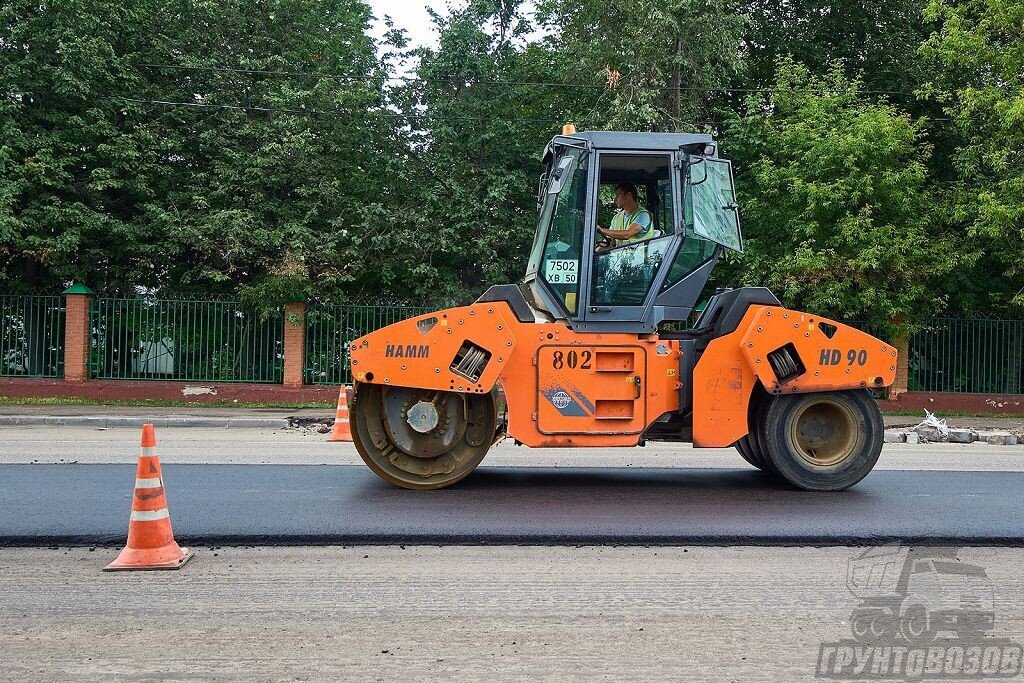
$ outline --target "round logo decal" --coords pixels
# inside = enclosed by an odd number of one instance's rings
[[[551,400],[554,406],[559,409],[562,409],[569,405],[571,400],[568,394],[563,391],[559,391],[553,395]]]

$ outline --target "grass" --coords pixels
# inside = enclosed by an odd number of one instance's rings
[[[337,407],[334,402],[249,402],[216,400],[218,401],[189,402],[185,401],[144,399],[140,400],[103,400],[68,397],[10,397],[0,396],[0,405],[53,405],[68,406],[72,405],[93,406],[165,407],[209,407],[232,408],[271,408],[298,409],[302,408],[329,409]]]

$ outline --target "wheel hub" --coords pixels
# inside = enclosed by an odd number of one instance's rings
[[[432,391],[395,387],[384,390],[384,421],[389,441],[406,454],[415,458],[434,458],[445,454],[464,436],[467,426],[461,398],[456,393]]]
[[[856,418],[847,406],[837,401],[824,399],[808,404],[799,412],[793,422],[792,440],[800,457],[812,464],[821,467],[834,466],[844,461],[854,453],[856,443],[857,427]]]
[[[425,401],[419,401],[408,411],[406,420],[411,427],[417,432],[423,434],[427,434],[437,427],[439,420],[439,415],[436,407],[433,402]]]
[[[834,426],[832,423],[818,415],[814,415],[809,417],[804,423],[800,425],[800,434],[807,443],[813,447],[817,448],[829,441],[833,434]]]

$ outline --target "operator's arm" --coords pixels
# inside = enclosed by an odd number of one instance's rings
[[[598,225],[598,229],[604,236],[621,241],[630,239],[639,234],[646,232],[651,224],[652,219],[650,214],[645,210],[641,210],[635,215],[630,225],[623,229],[619,230],[606,229]]]
[[[597,229],[604,236],[612,239],[621,240],[629,239],[644,231],[646,228],[638,223],[634,223],[622,230],[612,230],[598,225]]]

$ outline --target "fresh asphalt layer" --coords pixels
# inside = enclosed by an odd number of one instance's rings
[[[341,465],[163,465],[174,531],[179,542],[206,545],[414,544],[851,545],[890,542],[1024,546],[1024,506],[1020,502],[1024,472],[978,472],[877,470],[852,489],[836,493],[812,493],[795,490],[748,469],[483,467],[455,487],[431,492],[407,491],[384,483],[363,466]],[[0,545],[119,545],[124,543],[135,473],[135,465],[50,465],[10,464],[0,466]]]

